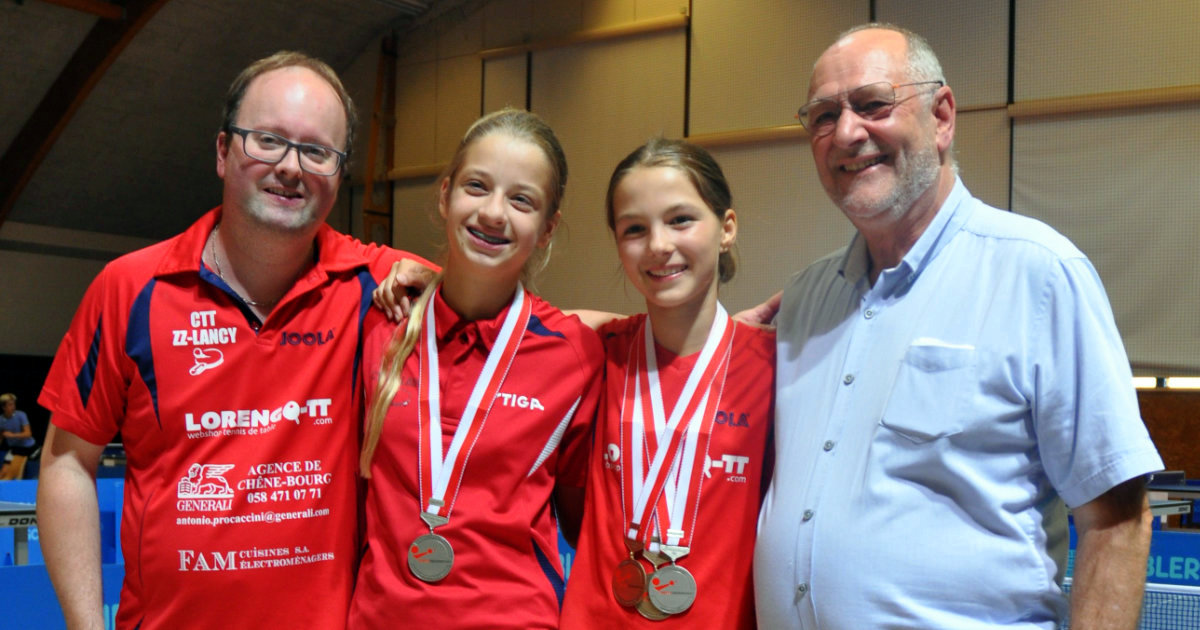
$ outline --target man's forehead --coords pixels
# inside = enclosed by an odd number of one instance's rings
[[[824,52],[815,65],[809,88],[809,98],[825,98],[859,86],[880,81],[901,82],[905,71],[905,45],[901,35],[890,31],[860,31],[836,43]],[[900,37],[898,41],[890,37],[892,35]]]
[[[247,87],[239,112],[275,114],[298,111],[314,114],[322,109],[330,112],[330,123],[335,117],[340,123],[330,132],[345,134],[345,122],[342,102],[335,88],[319,74],[306,67],[296,65],[273,69],[254,78]]]

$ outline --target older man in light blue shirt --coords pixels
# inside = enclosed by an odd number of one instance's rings
[[[1139,613],[1150,526],[1143,477],[1163,465],[1140,419],[1128,362],[1099,279],[1086,257],[1065,238],[1040,222],[989,207],[971,196],[956,174],[951,153],[955,120],[955,101],[932,51],[916,34],[889,28],[853,29],[825,52],[814,68],[809,103],[801,112],[824,188],[859,231],[849,246],[814,263],[787,286],[778,318],[778,383],[775,478],[764,503],[755,560],[755,584],[760,628],[946,628],[1054,628],[1068,611],[1061,586],[1068,548],[1067,505],[1073,509],[1079,538],[1069,614],[1077,628],[1133,628]]]

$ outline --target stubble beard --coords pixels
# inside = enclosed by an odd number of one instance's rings
[[[894,220],[905,215],[919,198],[937,181],[940,164],[940,156],[934,143],[930,142],[897,160],[896,165],[896,181],[889,191],[878,197],[872,195],[870,190],[852,190],[835,200],[839,208],[849,217],[888,219]]]

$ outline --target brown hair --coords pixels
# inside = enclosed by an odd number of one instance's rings
[[[357,121],[357,113],[350,96],[335,71],[327,63],[303,53],[295,51],[279,51],[267,57],[257,60],[245,68],[234,80],[228,89],[223,110],[221,131],[229,134],[235,123],[245,93],[254,79],[268,72],[289,67],[301,67],[311,70],[322,78],[334,89],[343,105],[346,125],[346,144],[343,150],[347,155],[343,165],[343,173],[354,145],[354,131]]]
[[[552,169],[546,219],[558,211],[565,192],[567,177],[567,165],[564,152],[551,128],[539,117],[527,111],[507,108],[483,116],[469,127],[441,179],[452,182],[465,161],[465,156],[471,145],[493,133],[505,133],[513,137],[531,142],[542,150]],[[363,447],[360,456],[360,472],[366,479],[371,476],[370,467],[381,436],[383,424],[392,401],[399,388],[403,366],[419,341],[425,312],[442,277],[439,273],[430,283],[413,306],[403,327],[396,330],[384,351],[379,371],[379,381],[370,399],[366,416]]]
[[[702,199],[719,220],[724,220],[725,211],[732,208],[732,195],[727,181],[719,165],[709,152],[698,146],[684,141],[656,137],[634,150],[617,165],[610,179],[605,202],[607,223],[611,230],[615,229],[615,218],[613,202],[614,193],[622,180],[633,170],[640,167],[669,167],[677,169],[686,175]],[[720,253],[718,260],[718,279],[723,283],[732,279],[736,272],[736,258],[732,251]]]

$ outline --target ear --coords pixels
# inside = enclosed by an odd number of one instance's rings
[[[448,177],[444,177],[441,182],[438,197],[438,212],[444,221],[447,217],[448,211],[450,178]]]
[[[956,119],[956,101],[950,86],[941,86],[935,94],[932,112],[936,122],[936,136],[937,146],[940,154],[945,156],[951,147],[954,138]]]
[[[216,141],[217,172],[219,177],[223,179],[225,175],[226,162],[230,148],[229,137],[223,130],[218,135]]]
[[[546,219],[542,235],[538,239],[537,248],[542,249],[547,247],[552,239],[561,218],[561,211],[555,211],[554,214]]]
[[[731,208],[726,210],[721,220],[721,227],[720,252],[724,253],[728,252],[736,241],[737,233],[737,219],[736,212]]]

